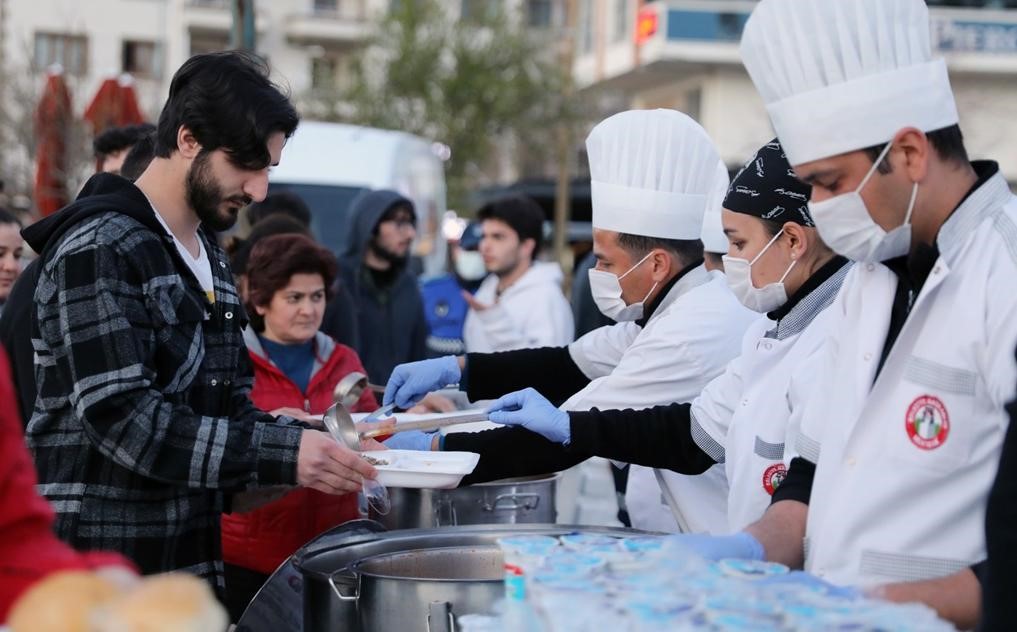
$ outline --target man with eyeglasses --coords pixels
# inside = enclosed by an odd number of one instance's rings
[[[355,301],[359,332],[358,352],[372,382],[385,383],[396,364],[425,358],[428,327],[417,281],[407,267],[412,243],[416,235],[416,216],[412,201],[391,189],[364,192],[355,200],[351,209],[345,243],[341,252],[340,272]]]

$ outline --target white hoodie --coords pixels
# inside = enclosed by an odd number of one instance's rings
[[[563,276],[558,265],[545,262],[534,262],[529,270],[496,299],[498,276],[491,274],[483,281],[475,296],[478,303],[491,306],[484,310],[469,310],[464,327],[465,350],[470,353],[485,353],[550,346],[558,347],[568,345],[574,338],[574,326],[571,308],[561,289]]]

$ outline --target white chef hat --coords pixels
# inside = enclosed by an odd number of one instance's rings
[[[586,141],[591,174],[592,222],[595,228],[637,235],[678,240],[700,239],[707,199],[716,177],[719,156],[711,140],[702,127],[688,116],[673,110],[657,109],[626,111],[607,118],[592,130]]]
[[[721,212],[729,185],[729,175],[728,170],[722,162],[718,162],[712,188],[707,197],[707,202],[703,220],[703,227],[701,233],[701,239],[704,245],[704,251],[711,253],[728,253],[728,240],[723,230]]]
[[[944,61],[931,58],[929,12],[923,0],[761,0],[746,24],[740,46],[742,60],[763,99],[775,129],[792,166],[888,142],[903,127],[914,127],[927,132],[957,124],[958,116]]]

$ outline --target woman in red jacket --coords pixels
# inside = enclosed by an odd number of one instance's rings
[[[264,238],[253,247],[247,267],[247,307],[252,324],[244,334],[255,375],[251,399],[261,409],[299,419],[323,413],[332,403],[334,386],[351,371],[366,372],[356,352],[318,331],[338,268],[334,255],[304,235],[286,234]],[[303,488],[289,491],[283,498],[249,512],[223,515],[222,526],[228,608],[235,622],[270,574],[303,544],[327,529],[359,517],[356,494],[334,496]],[[370,411],[378,407],[374,395],[366,390],[353,412]]]

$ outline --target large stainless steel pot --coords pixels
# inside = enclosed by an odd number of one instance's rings
[[[338,571],[329,580],[340,600],[356,602],[361,630],[397,630],[409,632],[434,632],[454,629],[454,616],[485,611],[503,594],[503,558],[498,546],[485,545],[416,550],[378,555],[358,561],[347,570]]]
[[[424,549],[438,549],[452,547],[493,547],[499,537],[523,534],[560,535],[577,531],[615,535],[630,535],[637,532],[625,529],[545,524],[541,525],[484,525],[449,527],[437,529],[418,529],[359,535],[352,538],[340,533],[340,528],[324,534],[298,551],[293,558],[293,564],[302,576],[303,614],[303,629],[307,632],[337,632],[361,630],[356,601],[340,598],[332,584],[340,585],[341,571],[353,566],[356,562],[381,554]],[[422,602],[412,591],[406,590],[401,598],[388,604],[394,608],[413,601]],[[490,610],[493,601],[475,609],[479,612]]]
[[[386,516],[372,515],[370,517],[391,530],[466,525],[493,524],[553,524],[556,520],[557,514],[555,498],[557,486],[561,473],[499,480],[450,490],[398,488],[389,488],[392,508]]]

